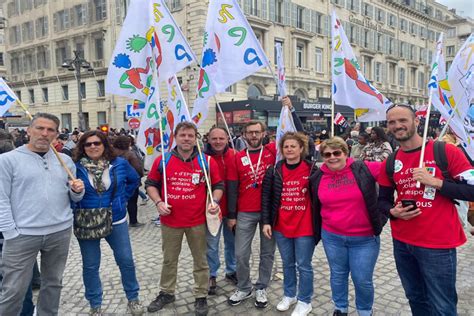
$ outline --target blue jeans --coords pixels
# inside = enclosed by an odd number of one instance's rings
[[[456,283],[457,257],[455,248],[447,249],[432,249],[414,246],[393,239],[393,246],[396,265],[406,296],[408,299],[413,316],[424,315],[457,315],[457,300]]]
[[[336,308],[342,312],[348,312],[348,278],[350,273],[355,288],[356,304],[357,313],[362,316],[371,315],[374,299],[373,273],[380,249],[380,240],[379,236],[347,236],[339,235],[328,232],[322,229],[322,239],[324,248],[328,261],[330,269],[330,281],[332,293],[332,298]]]
[[[105,239],[113,251],[115,260],[120,270],[123,288],[129,301],[138,299],[139,287],[137,279],[129,235],[128,230],[128,224],[125,222],[113,226],[112,233],[108,236]],[[99,274],[99,270],[101,258],[100,240],[78,240],[82,256],[83,266],[83,278],[85,289],[85,296],[93,309],[101,306],[103,293],[102,286]]]
[[[273,231],[283,264],[284,284],[284,295],[287,297],[295,297],[296,295],[297,278],[296,269],[298,269],[299,279],[297,300],[306,303],[310,303],[313,293],[313,279],[312,258],[315,247],[315,238],[312,236],[308,236],[296,238],[286,238],[279,232]]]
[[[227,223],[227,218],[223,218],[221,226],[216,236],[211,235],[208,230],[206,235],[207,243],[207,259],[209,267],[211,277],[217,277],[217,273],[219,269],[220,265],[219,252],[219,242],[222,231],[223,231],[224,241],[224,254],[226,266],[225,271],[226,274],[232,274],[236,272],[235,245],[235,237],[232,231],[228,228]]]

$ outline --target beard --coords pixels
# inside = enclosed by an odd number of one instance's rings
[[[410,128],[406,129],[406,134],[401,136],[397,136],[397,132],[400,130],[405,130],[404,128],[400,129],[394,131],[393,135],[396,140],[400,142],[407,141],[413,137],[416,133],[416,131],[417,129],[415,124],[413,124]]]
[[[261,139],[254,139],[250,140],[246,139],[246,141],[249,147],[252,148],[257,148],[261,146],[263,141],[263,138],[259,138]]]

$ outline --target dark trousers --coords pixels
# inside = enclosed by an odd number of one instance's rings
[[[138,209],[137,205],[139,192],[138,194],[138,187],[134,192],[134,193],[128,201],[127,208],[129,219],[130,224],[135,224],[138,222],[137,217]]]

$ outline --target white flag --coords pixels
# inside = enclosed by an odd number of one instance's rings
[[[354,108],[363,108],[376,109],[384,112],[392,103],[378,91],[369,81],[364,78],[345,33],[341,24],[333,10],[332,17],[332,77],[333,91],[332,96],[335,104],[348,106]]]
[[[466,62],[462,57],[461,50],[456,56],[451,67],[448,75],[446,74],[445,61],[443,51],[443,34],[441,34],[437,44],[437,53],[432,65],[432,70],[428,87],[432,96],[432,104],[441,114],[447,120],[449,120],[449,126],[459,139],[469,156],[474,160],[474,120],[472,128],[469,111],[469,93],[474,91],[468,88],[470,80],[468,80],[471,72],[467,67],[465,70]],[[471,34],[470,40],[474,43],[474,38]],[[471,69],[473,64],[471,60]]]
[[[386,110],[370,109],[358,108],[354,110],[356,119],[359,122],[370,122],[385,121],[386,119]]]
[[[181,122],[186,121],[191,121],[189,111],[179,83],[175,75],[169,79],[167,83],[168,93],[168,98],[166,106],[164,107],[163,116],[166,125],[164,138],[163,136],[166,151],[171,151],[175,146],[174,130],[177,125]]]
[[[13,92],[3,79],[3,78],[0,77],[0,117],[2,117],[18,99],[14,92]]]
[[[157,67],[158,76],[160,81],[166,80],[193,62],[194,56],[188,44],[165,4],[163,0],[132,0],[129,5],[127,14],[114,50],[108,70],[106,84],[106,92],[131,98],[146,101],[152,84],[153,67]]]
[[[276,42],[278,43],[275,44],[277,59],[277,70],[278,82],[278,86],[277,86],[280,97],[286,96],[287,94],[285,75],[285,71],[283,53],[283,49],[281,43]]]
[[[287,132],[296,132],[296,130],[291,112],[287,106],[283,106],[281,111],[276,133],[276,141],[277,155],[276,160],[277,162],[282,159],[283,159],[282,154],[280,151],[279,145],[281,137]]]
[[[160,145],[162,140],[160,134],[160,128],[158,124],[163,124],[163,118],[160,122],[160,115],[163,111],[163,105],[160,101],[159,86],[157,80],[154,80],[154,84],[150,88],[150,92],[147,100],[145,109],[141,119],[140,127],[137,139],[137,145],[145,154],[145,168],[149,170],[154,160],[160,153],[161,151]]]
[[[192,119],[198,126],[204,121],[208,113],[208,99],[218,93],[224,92],[226,88],[244,78],[269,65],[268,59],[248,22],[240,8],[236,0],[210,0],[204,35],[204,45],[197,89],[197,94],[192,113]]]

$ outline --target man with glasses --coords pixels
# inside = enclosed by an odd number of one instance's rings
[[[235,251],[238,283],[236,292],[228,300],[229,305],[239,305],[243,300],[253,297],[252,283],[250,279],[250,268],[249,264],[252,241],[258,225],[260,233],[260,251],[259,274],[255,293],[256,297],[255,306],[259,308],[264,308],[268,305],[266,289],[270,281],[274,258],[275,246],[275,240],[264,237],[262,230],[263,226],[261,222],[261,186],[266,169],[273,166],[275,162],[276,152],[275,143],[271,143],[266,146],[261,145],[265,135],[266,127],[264,123],[257,121],[250,121],[243,126],[243,135],[248,147],[235,155],[237,181],[234,182],[235,188],[229,185],[228,204],[228,225],[230,229],[235,229]]]
[[[419,121],[410,105],[396,104],[387,110],[387,125],[389,130],[400,144],[400,149],[394,153],[394,159],[389,158],[382,165],[379,181],[380,186],[379,199],[379,208],[390,215],[393,241],[394,255],[398,272],[413,315],[457,315],[456,268],[456,247],[461,246],[466,240],[453,200],[474,200],[474,171],[462,152],[452,144],[446,144],[444,149],[448,164],[447,168],[450,178],[446,179],[439,165],[440,161],[435,161],[434,142],[429,140],[426,144],[423,167],[418,169],[423,139],[417,132]],[[394,188],[397,192],[397,200],[394,204]],[[390,160],[393,166],[387,165]]]
[[[5,239],[2,256],[3,262],[3,280],[0,301],[0,315],[19,315],[24,297],[32,278],[33,268],[37,255],[41,251],[41,287],[38,299],[37,315],[58,315],[63,274],[68,254],[73,220],[70,199],[79,202],[84,194],[84,183],[80,180],[68,180],[68,175],[49,146],[57,136],[60,122],[56,116],[45,113],[36,114],[27,130],[30,139],[28,144],[0,156],[0,229]],[[59,155],[74,175],[76,168],[69,156],[61,154]]]

